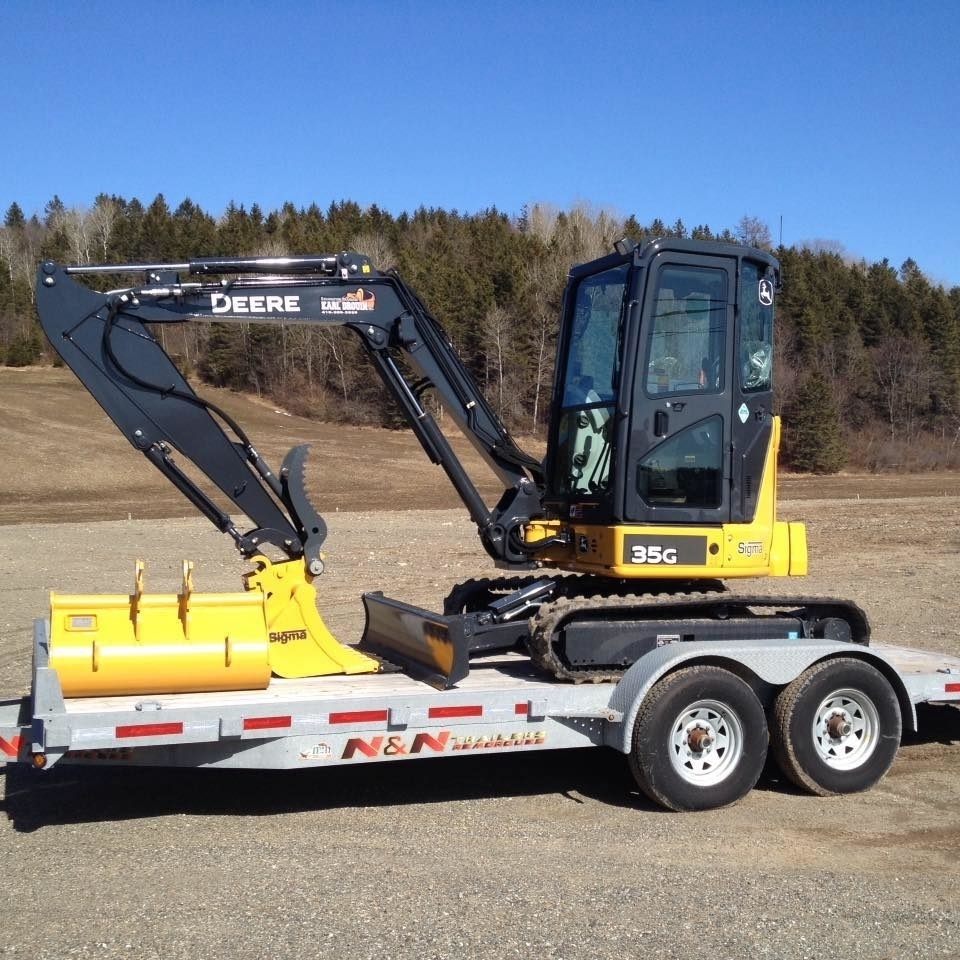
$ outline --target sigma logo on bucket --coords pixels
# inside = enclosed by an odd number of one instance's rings
[[[737,548],[739,555],[746,557],[753,557],[762,555],[764,551],[764,546],[762,542],[756,541],[739,542]]]
[[[690,536],[656,536],[633,534],[627,534],[624,538],[624,550],[623,563],[634,565],[651,565],[664,566],[701,565],[706,562],[706,537]]]
[[[228,295],[220,293],[212,293],[210,297],[212,314],[248,314],[301,313],[300,295]]]

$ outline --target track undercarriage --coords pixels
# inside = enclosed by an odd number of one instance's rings
[[[475,652],[521,645],[539,667],[556,678],[579,683],[617,681],[629,666],[651,649],[671,643],[723,640],[822,638],[867,645],[870,631],[866,614],[854,603],[840,599],[736,594],[718,580],[688,582],[664,581],[648,584],[644,592],[636,592],[637,582],[581,576],[560,576],[552,578],[500,578],[471,580],[457,586],[445,600],[444,615],[463,618],[470,625],[464,632]]]

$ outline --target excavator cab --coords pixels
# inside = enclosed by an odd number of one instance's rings
[[[604,569],[611,576],[709,576],[711,569],[729,575],[757,576],[758,560],[766,575],[799,572],[806,562],[800,530],[793,530],[793,571],[790,567],[790,529],[775,520],[776,446],[779,426],[772,412],[773,304],[779,277],[777,260],[761,251],[734,245],[717,245],[671,240],[627,250],[572,270],[565,297],[545,476],[544,505],[558,523],[548,532],[568,546],[545,550],[546,562],[570,569]]]

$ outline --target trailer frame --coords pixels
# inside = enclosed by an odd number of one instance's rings
[[[735,676],[749,686],[770,716],[778,692],[816,665],[837,659],[867,662],[885,677],[896,697],[904,729],[916,730],[918,702],[960,702],[960,658],[886,645],[865,646],[815,639],[669,643],[641,657],[617,683],[572,684],[545,677],[522,653],[501,653],[473,660],[469,676],[454,688],[440,691],[401,672],[291,680],[273,679],[265,690],[63,698],[56,670],[49,665],[49,623],[35,620],[31,694],[26,697],[0,701],[0,763],[20,763],[46,770],[63,763],[252,769],[289,769],[494,753],[605,746],[630,756],[639,712],[663,679],[689,667],[713,667]]]

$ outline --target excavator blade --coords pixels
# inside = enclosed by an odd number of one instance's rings
[[[358,647],[401,668],[407,673],[441,690],[450,688],[469,675],[469,639],[465,636],[462,617],[441,615],[386,597],[380,592],[363,594],[366,617],[365,631]]]

